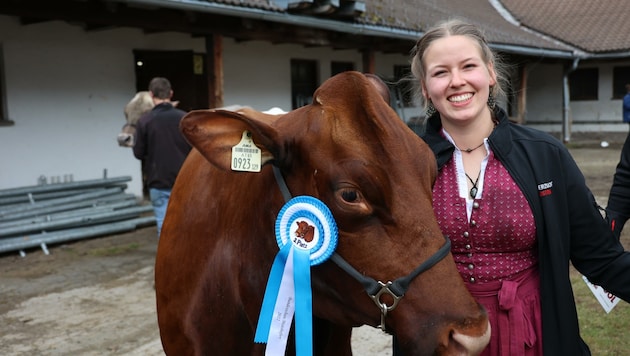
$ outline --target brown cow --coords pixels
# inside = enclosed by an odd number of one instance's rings
[[[312,268],[314,355],[351,355],[351,332],[353,327],[365,324],[382,326],[395,335],[405,355],[432,355],[477,354],[487,344],[490,332],[486,314],[467,292],[433,214],[431,188],[436,175],[436,162],[430,149],[406,126],[361,73],[345,72],[328,80],[315,92],[313,103],[283,115],[275,116],[248,110],[237,112],[218,110],[193,111],[182,120],[182,130],[194,148],[180,172],[171,197],[158,248],[155,270],[158,319],[163,347],[168,355],[263,355],[265,345],[253,341],[270,268],[278,250],[274,230],[277,215],[285,202],[272,166],[277,167],[293,196],[304,195],[316,197],[329,207],[338,225],[339,237],[336,253],[358,272],[353,275],[335,261],[329,260]],[[440,250],[444,252],[444,258],[412,280],[396,308],[386,313],[380,313],[391,301],[388,294],[376,305],[356,279],[365,276],[384,282],[408,275]],[[246,130],[252,133],[253,142],[262,150],[262,169],[259,173],[231,171],[231,151]],[[290,336],[287,354],[295,354],[295,345]]]

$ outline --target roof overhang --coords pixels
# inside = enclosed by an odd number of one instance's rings
[[[390,27],[364,24],[353,22],[346,22],[276,11],[272,11],[254,8],[228,5],[219,3],[190,0],[109,0],[116,2],[122,2],[130,5],[166,8],[235,17],[239,17],[288,25],[306,27],[352,35],[379,37],[385,39],[394,39],[408,41],[412,44],[423,35],[422,31],[409,30]],[[538,57],[550,57],[560,59],[571,59],[577,56],[573,51],[565,51],[552,49],[538,48],[506,44],[491,43],[490,45],[496,50],[520,55]]]

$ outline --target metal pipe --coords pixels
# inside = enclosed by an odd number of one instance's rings
[[[126,200],[125,201],[103,204],[97,205],[93,204],[88,207],[84,207],[76,209],[64,211],[42,216],[30,217],[24,219],[8,221],[9,222],[0,222],[0,230],[10,227],[58,220],[72,217],[89,215],[112,211],[117,209],[126,208],[138,205],[136,201]]]
[[[107,189],[99,190],[89,193],[79,194],[68,197],[61,198],[49,200],[42,202],[37,202],[33,204],[26,204],[19,206],[13,207],[10,209],[6,209],[0,210],[0,218],[2,218],[6,215],[13,213],[21,212],[43,207],[48,207],[64,203],[74,202],[101,197],[104,196],[118,194],[122,193],[122,188],[109,188]]]
[[[570,88],[569,77],[571,73],[577,69],[580,60],[579,58],[575,58],[572,63],[571,66],[566,69],[563,74],[563,109],[562,128],[562,132],[563,142],[567,144],[570,140],[571,132],[570,102]]]
[[[85,193],[89,192],[94,190],[94,188],[87,188],[83,189],[66,190],[53,192],[34,194],[30,193],[22,195],[8,196],[9,197],[0,198],[0,206],[13,205],[18,205],[23,203],[27,203],[31,202],[31,197],[34,202],[64,197],[71,195]],[[125,184],[115,184],[107,187],[111,188],[114,187],[121,187],[124,191],[128,186]]]
[[[148,205],[116,210],[112,212],[99,213],[86,216],[73,217],[51,221],[18,226],[8,227],[0,230],[0,237],[5,237],[41,231],[55,230],[77,226],[94,225],[114,221],[123,220],[138,216],[143,213],[152,212],[153,210],[152,206]]]
[[[29,248],[40,247],[42,243],[48,245],[88,238],[125,232],[133,230],[139,227],[149,226],[155,224],[155,216],[143,217],[119,222],[59,231],[25,237],[19,237],[0,239],[0,253],[15,251],[21,251]]]
[[[3,197],[19,195],[26,195],[29,193],[38,193],[56,191],[68,190],[80,188],[97,187],[106,187],[110,185],[131,181],[132,180],[131,176],[124,176],[111,178],[79,181],[64,183],[40,185],[27,186],[0,190],[0,197]]]
[[[130,194],[112,194],[112,195],[101,197],[94,199],[83,200],[79,201],[56,205],[39,207],[13,213],[7,213],[3,215],[0,212],[0,222],[7,222],[16,220],[48,215],[52,213],[58,213],[71,210],[94,206],[99,206],[124,201],[132,201],[137,203],[136,195]]]

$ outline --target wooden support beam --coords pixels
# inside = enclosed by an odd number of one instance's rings
[[[375,73],[375,55],[373,50],[363,50],[362,53],[362,71],[365,73]]]
[[[224,88],[223,65],[223,47],[222,36],[218,35],[212,35],[210,36],[206,36],[207,70],[208,76],[208,90],[209,96],[208,101],[210,108],[224,107]]]

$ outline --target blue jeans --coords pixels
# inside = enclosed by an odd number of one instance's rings
[[[151,201],[154,211],[156,219],[157,226],[158,238],[159,239],[160,234],[162,226],[166,213],[169,197],[170,199],[171,189],[164,189],[150,188],[149,193]]]

